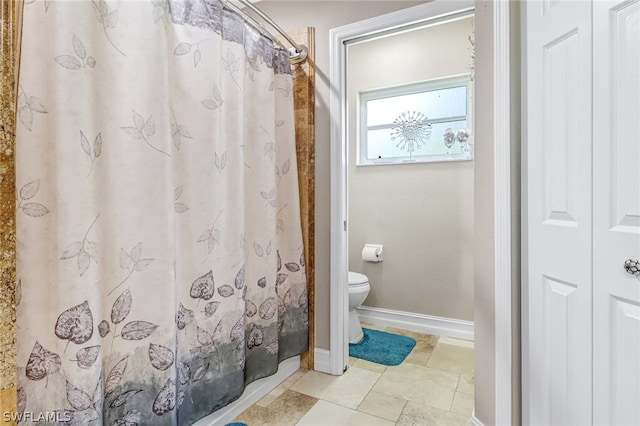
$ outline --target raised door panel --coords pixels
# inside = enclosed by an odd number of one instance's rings
[[[594,424],[640,424],[640,315],[640,277],[631,276],[624,271],[623,264],[628,257],[640,258],[640,25],[640,1],[594,1],[594,102],[593,149],[594,155],[593,186],[593,233],[594,243],[593,256],[594,286],[593,291],[594,323]]]
[[[606,386],[610,392],[608,395],[609,415],[602,418],[602,423],[607,423],[613,425],[640,425],[640,406],[638,397],[640,392],[640,305],[632,301],[610,298],[610,311],[611,336],[609,348],[610,360],[605,369],[610,385]],[[601,403],[597,400],[596,407]],[[595,410],[599,413],[602,410]]]
[[[579,112],[573,106],[580,89],[578,76],[580,71],[578,33],[576,28],[543,46],[543,91],[542,160],[544,167],[544,224],[552,226],[577,227],[579,214],[577,203],[578,194],[576,190],[580,185],[580,165],[576,160],[575,153],[581,144],[580,138],[571,136],[580,134]]]
[[[580,404],[584,403],[582,394],[575,392],[575,387],[579,384],[583,386],[589,385],[588,375],[584,376],[577,370],[573,368],[576,360],[584,356],[582,342],[585,336],[585,332],[582,321],[583,317],[582,313],[583,303],[577,290],[578,286],[572,283],[564,282],[548,277],[544,277],[544,301],[545,307],[543,324],[545,340],[544,345],[546,358],[543,363],[548,367],[543,373],[545,382],[549,385],[547,392],[542,397],[549,413],[550,424],[570,424],[572,419],[582,418],[581,412],[583,408]]]
[[[589,2],[560,1],[524,2],[526,21],[526,107],[527,207],[527,232],[529,260],[527,276],[526,339],[528,357],[524,372],[526,381],[524,423],[533,425],[572,424],[591,424],[591,411],[583,408],[591,405],[591,290],[592,286],[591,255],[591,136],[591,6]]]

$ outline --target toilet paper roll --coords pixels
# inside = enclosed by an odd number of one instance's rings
[[[362,251],[362,260],[370,262],[378,262],[382,261],[382,247],[378,245],[365,245]]]

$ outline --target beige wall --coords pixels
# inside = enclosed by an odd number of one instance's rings
[[[473,161],[466,161],[370,166],[356,166],[357,130],[356,120],[358,92],[468,73],[471,62],[471,46],[467,38],[473,33],[473,18],[464,19],[348,46],[347,83],[349,102],[349,231],[350,270],[364,273],[370,279],[371,291],[363,305],[407,312],[473,321]],[[379,263],[364,262],[360,255],[365,243],[384,244],[384,261]],[[442,135],[433,134],[429,143],[442,143]]]

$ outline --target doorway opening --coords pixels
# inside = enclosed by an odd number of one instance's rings
[[[335,29],[331,31],[331,165],[331,254],[330,311],[331,325],[329,373],[341,375],[348,364],[348,306],[349,236],[348,166],[351,160],[348,149],[349,132],[348,119],[349,104],[347,98],[347,52],[349,44],[365,39],[383,36],[400,28],[407,29],[448,20],[473,12],[474,1],[455,1],[437,0],[419,6]],[[493,86],[492,123],[487,124],[493,131],[492,150],[494,156],[492,213],[494,226],[493,257],[492,273],[495,278],[495,322],[484,326],[494,328],[495,343],[491,356],[494,363],[496,393],[494,397],[496,420],[505,423],[511,422],[511,369],[504,366],[511,365],[511,221],[510,175],[509,74],[509,6],[500,2],[493,7]]]

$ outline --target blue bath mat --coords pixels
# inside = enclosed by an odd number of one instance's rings
[[[356,358],[362,359],[376,363],[391,366],[399,365],[411,351],[417,342],[409,337],[399,335],[371,329],[363,328],[364,336],[363,340],[357,344],[349,344],[349,355]]]

